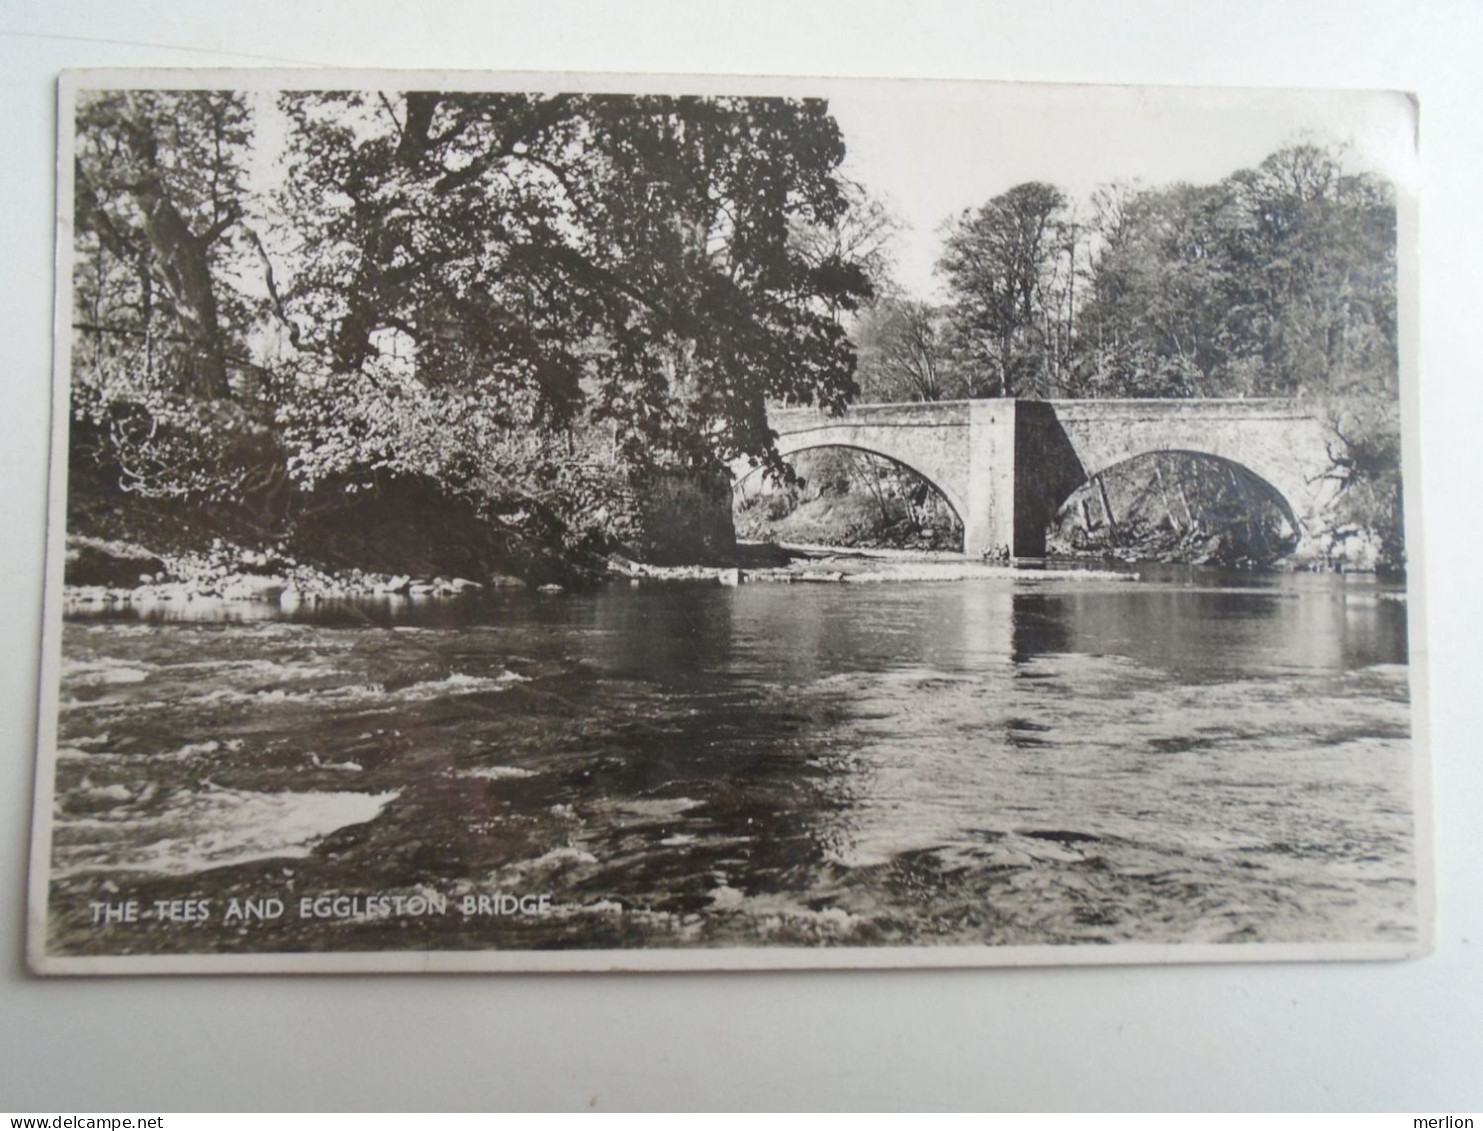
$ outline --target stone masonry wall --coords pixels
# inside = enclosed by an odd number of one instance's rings
[[[736,544],[730,484],[725,477],[680,470],[657,470],[635,480],[632,486],[632,551],[639,560],[659,565],[725,563],[734,552]]]

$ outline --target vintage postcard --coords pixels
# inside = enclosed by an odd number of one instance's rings
[[[60,83],[56,380],[47,610],[29,913],[31,967],[46,974],[674,969],[1396,958],[1427,952],[1433,919],[1414,510],[1416,105],[1404,94],[652,76],[280,71],[73,72]]]

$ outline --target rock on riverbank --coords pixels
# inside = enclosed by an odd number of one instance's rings
[[[818,549],[790,547],[795,556],[782,565],[770,564],[755,568],[690,566],[668,567],[650,565],[615,556],[608,558],[609,573],[635,581],[697,581],[732,586],[749,583],[860,583],[952,581],[994,579],[1039,582],[1103,580],[1108,581],[1138,581],[1137,573],[1094,569],[1025,569],[1003,564],[991,564],[955,555],[883,551],[822,552]]]
[[[446,576],[417,577],[356,569],[329,571],[294,560],[278,548],[250,549],[217,541],[205,552],[174,555],[156,554],[135,544],[69,536],[63,600],[67,608],[231,602],[292,607],[327,600],[367,597],[453,597],[479,592],[488,587],[523,586],[521,579],[495,574],[482,581]],[[732,586],[744,584],[942,582],[994,578],[1033,582],[1081,580],[1136,581],[1135,573],[1098,569],[1033,570],[983,562],[954,555],[883,551],[840,552],[820,547],[780,547],[742,544],[732,566],[657,566],[614,555],[607,560],[607,575],[634,582],[694,582]],[[561,585],[546,585],[541,590],[561,590]]]
[[[486,582],[447,576],[416,577],[355,569],[331,572],[295,560],[278,548],[245,548],[215,540],[207,551],[174,555],[156,554],[136,544],[69,535],[64,576],[64,603],[70,606],[100,606],[130,604],[186,603],[196,601],[259,602],[295,605],[319,600],[364,596],[454,596],[484,590]],[[488,579],[487,585],[523,585],[517,578],[498,576]]]

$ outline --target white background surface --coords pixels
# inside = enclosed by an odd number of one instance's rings
[[[1483,12],[1470,0],[1240,0],[1050,0],[986,3],[849,3],[761,0],[744,3],[491,3],[276,0],[234,4],[0,1],[0,378],[0,578],[6,583],[0,700],[0,1110],[49,1112],[357,1108],[899,1107],[1032,1109],[1382,1109],[1455,1113],[1483,1108],[1483,835],[1483,690],[1480,686],[1479,406],[1483,183]],[[22,947],[45,513],[52,303],[54,79],[62,67],[146,65],[285,65],[803,74],[1408,89],[1420,92],[1423,164],[1421,429],[1426,516],[1426,601],[1431,667],[1440,917],[1436,955],[1402,964],[739,975],[36,980],[24,973]]]

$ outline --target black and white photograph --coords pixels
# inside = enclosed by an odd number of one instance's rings
[[[30,966],[44,974],[636,970],[1396,959],[1427,953],[1433,934],[1423,672],[1408,580],[1422,553],[1415,523],[1417,103],[1391,92],[564,74],[136,70],[67,73],[60,88],[56,357],[46,615],[29,912]]]

